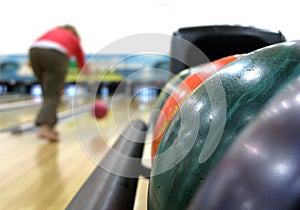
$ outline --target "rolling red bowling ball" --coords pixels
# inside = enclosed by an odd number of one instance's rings
[[[95,102],[92,107],[92,112],[93,116],[97,119],[100,119],[106,116],[108,111],[108,109],[107,105],[104,101],[99,100],[95,101]]]

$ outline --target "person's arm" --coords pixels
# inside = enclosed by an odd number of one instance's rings
[[[77,65],[80,69],[80,71],[87,73],[88,73],[89,69],[88,71],[88,65],[87,67],[85,55],[82,48],[80,44],[78,44],[76,49],[75,52],[75,56]]]

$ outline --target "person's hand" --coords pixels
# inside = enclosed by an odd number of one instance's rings
[[[88,65],[86,65],[81,69],[81,73],[87,75],[91,72],[90,71]]]
[[[31,67],[31,63],[29,59],[26,63],[27,66]]]

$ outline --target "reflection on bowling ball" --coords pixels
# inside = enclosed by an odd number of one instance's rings
[[[183,79],[185,79],[191,73],[190,69],[186,69],[176,75],[170,79],[162,89],[157,99],[153,109],[154,111],[151,115],[151,125],[154,126],[156,122],[161,109],[163,106],[165,102],[177,85],[181,83]]]
[[[214,61],[210,63],[200,65],[196,67],[191,68],[190,74],[171,91],[171,95],[166,99],[165,103],[164,103],[155,123],[153,133],[153,137],[151,153],[152,157],[154,157],[165,131],[173,117],[184,101],[190,94],[193,90],[199,86],[202,82],[224,66],[243,55],[231,55],[233,56],[228,56]]]
[[[195,196],[189,208],[191,210],[205,209],[206,210],[235,210],[239,209],[256,210],[262,209],[271,210],[298,210],[300,206],[300,163],[299,165],[300,156],[300,76],[298,79],[292,82],[267,104],[257,118],[246,127],[214,169],[208,176],[200,191]]]
[[[215,166],[223,156],[237,135],[256,115],[271,97],[283,86],[300,74],[300,41],[294,41],[277,44],[254,51],[232,62],[203,82],[185,101],[180,110],[176,114],[168,127],[160,144],[155,158],[153,164],[149,185],[149,210],[166,209],[186,209],[191,199],[197,190],[204,182],[208,174]]]

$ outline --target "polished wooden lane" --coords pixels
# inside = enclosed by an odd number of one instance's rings
[[[58,143],[50,143],[44,140],[38,139],[35,131],[26,132],[20,135],[13,135],[7,132],[0,134],[0,209],[28,209],[32,210],[45,209],[64,209],[68,204],[84,183],[88,177],[97,166],[97,162],[105,155],[109,148],[115,141],[120,133],[120,131],[126,127],[129,120],[137,118],[148,121],[152,105],[150,104],[139,104],[134,102],[130,99],[123,99],[114,104],[106,118],[97,121],[88,113],[78,116],[73,120],[59,124],[57,128],[61,135],[61,141]],[[146,209],[146,203],[148,180],[141,177],[138,186],[138,193],[135,206],[135,209],[141,210]],[[145,159],[144,164],[149,167],[150,153],[150,145],[147,145],[144,153]]]
[[[6,96],[1,96],[0,107],[0,131],[8,128],[16,126],[21,123],[33,122],[40,108],[41,101],[43,100],[39,97],[34,97],[26,96],[20,95],[20,100],[14,99],[16,100],[8,100],[10,97],[9,95],[7,100]],[[62,102],[58,108],[60,112],[70,109],[72,106],[72,97],[68,96],[67,98],[66,96],[62,98]],[[81,97],[82,100],[77,100],[76,106],[80,106],[87,101],[87,98]]]

